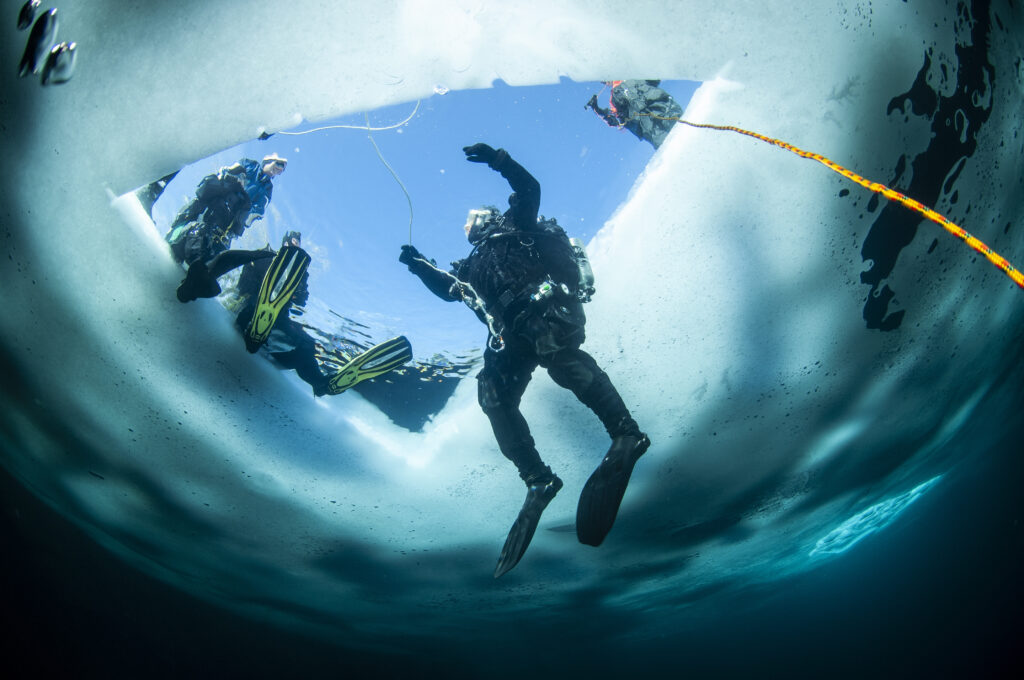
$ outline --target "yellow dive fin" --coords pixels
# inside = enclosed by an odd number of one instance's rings
[[[361,381],[376,377],[400,367],[412,360],[412,350],[409,341],[403,336],[398,336],[377,345],[354,357],[339,370],[330,380],[328,386],[328,394],[338,394],[350,388]]]
[[[303,249],[293,246],[286,246],[279,251],[272,262],[264,278],[257,299],[257,306],[244,334],[246,346],[249,352],[256,352],[267,339],[280,313],[290,302],[293,295],[300,284],[312,258]]]

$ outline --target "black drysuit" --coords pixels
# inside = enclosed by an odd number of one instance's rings
[[[320,370],[315,357],[315,342],[290,315],[291,304],[305,305],[308,300],[308,272],[306,272],[287,306],[278,315],[267,342],[267,348],[274,359],[285,368],[294,369],[299,376],[318,391],[325,387],[327,379]],[[238,293],[249,297],[236,319],[236,325],[243,333],[251,320],[256,309],[258,296],[263,280],[273,261],[270,256],[248,262],[243,268],[238,281]]]
[[[244,232],[251,202],[243,184],[237,176],[227,173],[219,173],[205,177],[197,188],[196,197],[178,213],[165,239],[169,242],[176,261],[188,264],[198,261],[207,261],[227,249],[231,241]]]
[[[490,421],[501,452],[515,464],[526,484],[542,483],[552,476],[551,470],[541,461],[526,421],[518,407],[535,368],[542,365],[557,384],[572,391],[580,401],[593,410],[612,437],[640,432],[614,386],[589,354],[579,348],[585,338],[585,314],[576,294],[578,272],[566,235],[560,228],[537,222],[541,191],[537,180],[500,148],[488,164],[508,181],[514,192],[509,199],[510,208],[502,217],[470,232],[469,238],[474,250],[445,273],[421,258],[412,259],[408,266],[437,296],[450,301],[463,299],[453,284],[456,278],[471,285],[496,323],[505,347],[497,351],[491,347],[494,337],[489,337],[482,370],[478,376],[478,401]],[[530,299],[546,280],[555,284],[553,294],[539,301]]]

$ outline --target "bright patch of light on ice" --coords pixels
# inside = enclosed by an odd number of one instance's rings
[[[865,537],[886,527],[909,506],[933,486],[943,475],[939,475],[904,493],[876,504],[850,518],[817,542],[809,555],[830,553],[834,554],[843,553]]]
[[[365,440],[372,442],[376,450],[405,461],[408,465],[414,468],[424,468],[433,457],[421,446],[411,448],[405,445],[403,436],[395,434],[360,418],[352,416],[346,419]]]

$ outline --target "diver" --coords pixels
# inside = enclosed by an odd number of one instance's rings
[[[198,260],[209,260],[222,251],[227,250],[232,240],[240,235],[257,220],[262,218],[272,195],[272,180],[283,172],[287,165],[287,160],[273,153],[264,157],[261,162],[246,158],[203,178],[196,191],[196,197],[178,213],[165,238],[171,246],[172,254],[178,263],[191,264]],[[159,189],[161,193],[166,186],[165,181]],[[159,181],[169,180],[173,174]]]
[[[209,260],[197,260],[190,265],[185,278],[177,289],[177,297],[183,304],[197,299],[217,297],[222,291],[217,279],[237,267],[243,267],[236,286],[242,306],[235,320],[236,327],[241,331],[248,351],[254,353],[263,347],[279,365],[293,370],[312,387],[314,396],[336,395],[365,380],[374,378],[402,366],[413,359],[410,343],[403,335],[390,339],[367,349],[351,358],[330,376],[322,374],[316,356],[316,343],[290,315],[292,306],[304,306],[309,300],[308,275],[309,255],[301,247],[301,232],[289,231],[283,236],[281,249],[275,252],[268,246],[259,250],[225,250]]]
[[[301,379],[311,385],[315,396],[325,395],[328,391],[328,377],[321,372],[316,357],[316,343],[290,315],[292,306],[304,306],[309,299],[308,272],[304,267],[295,282],[294,291],[284,303],[270,327],[265,344],[270,355],[280,366],[295,370]],[[234,323],[244,338],[257,310],[260,292],[278,254],[267,246],[261,251],[264,255],[252,259],[244,265],[238,280],[237,291],[244,301]],[[289,230],[282,239],[282,250],[289,247],[301,249],[301,232]]]
[[[582,543],[598,546],[612,527],[635,462],[650,446],[649,438],[640,430],[607,375],[580,346],[585,339],[583,301],[593,291],[588,282],[581,283],[581,266],[564,231],[551,221],[538,221],[541,185],[504,150],[478,143],[463,149],[469,162],[485,163],[508,181],[514,193],[509,198],[509,209],[503,214],[493,207],[470,211],[465,230],[473,251],[464,259],[452,263],[451,271],[441,270],[411,245],[404,245],[399,258],[434,294],[448,301],[464,300],[488,326],[489,332],[483,367],[478,376],[478,402],[490,422],[501,453],[514,463],[528,490],[524,504],[509,533],[495,569],[496,579],[514,567],[527,549],[543,511],[564,484],[541,459],[519,404],[536,366],[543,366],[557,385],[568,389],[597,415],[612,439],[611,447],[584,487],[577,509],[577,536]]]
[[[287,166],[287,160],[274,153],[266,155],[259,163],[251,159],[245,158],[224,169],[225,172],[239,177],[243,183],[251,204],[250,212],[245,221],[245,226],[249,227],[254,222],[263,217],[266,207],[271,199],[273,188],[272,180],[283,172]]]
[[[190,265],[185,278],[177,289],[177,298],[184,303],[200,298],[210,298],[219,295],[222,289],[216,279],[239,266],[243,268],[236,287],[242,302],[235,324],[244,333],[254,316],[261,287],[278,254],[268,246],[259,250],[226,250],[207,261],[197,260]],[[285,300],[272,323],[266,345],[275,361],[286,368],[294,369],[299,377],[311,385],[316,396],[326,394],[328,379],[320,370],[315,357],[315,342],[303,329],[301,325],[290,318],[291,305],[304,306],[309,299],[308,273],[303,267],[293,283],[294,292]],[[282,249],[289,247],[300,249],[301,232],[289,231],[282,238]]]
[[[180,210],[165,236],[176,262],[190,265],[198,260],[206,261],[226,250],[233,239],[243,234],[252,204],[242,180],[237,174],[230,174],[222,170],[204,177],[197,188],[195,198]]]
[[[624,81],[604,81],[605,86],[612,86],[608,109],[603,109],[597,105],[597,94],[593,95],[584,107],[593,109],[610,127],[624,127],[639,138],[648,141],[657,149],[663,142],[678,118],[682,117],[682,110],[679,104],[664,90],[658,87],[660,80],[626,80]]]

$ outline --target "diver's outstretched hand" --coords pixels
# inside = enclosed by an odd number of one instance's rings
[[[478,143],[470,146],[463,147],[463,150],[466,155],[468,161],[478,163],[485,163],[490,164],[497,156],[497,151],[488,144]]]
[[[587,102],[584,107],[586,109],[590,108],[596,110],[597,106],[597,96],[595,93]]]
[[[399,262],[409,266],[417,259],[425,259],[421,254],[414,246],[408,244],[401,247],[401,253],[399,257]]]

